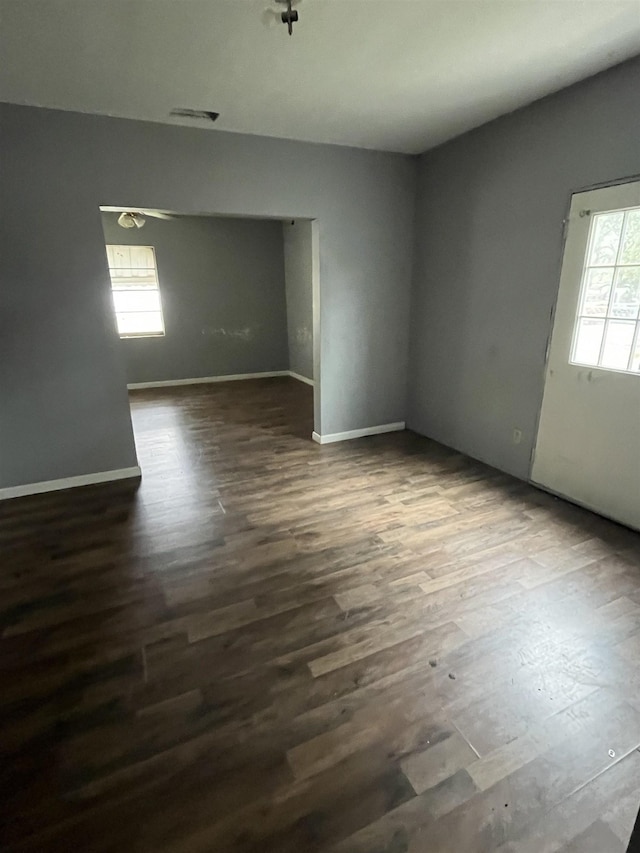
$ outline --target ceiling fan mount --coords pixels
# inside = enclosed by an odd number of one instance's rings
[[[140,228],[145,224],[145,218],[140,214],[136,212],[123,212],[119,216],[117,222],[120,227],[127,229],[135,227]]]
[[[292,8],[293,0],[276,0],[278,2],[286,5],[286,10],[281,13],[281,22],[287,25],[289,35],[291,36],[293,32],[293,23],[298,22],[299,18],[298,11]]]

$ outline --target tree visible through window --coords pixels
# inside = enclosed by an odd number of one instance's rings
[[[164,335],[164,328],[154,248],[150,246],[107,245],[106,248],[112,287],[112,292],[118,330],[121,337],[132,337]]]
[[[595,214],[592,219],[583,275],[571,359],[572,363],[636,373],[640,371],[640,207]]]

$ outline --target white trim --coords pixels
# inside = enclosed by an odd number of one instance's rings
[[[312,434],[313,440],[320,444],[325,444],[343,441],[368,436],[397,431],[403,431],[406,427],[405,422],[396,422],[394,423],[384,424],[361,429],[354,430],[331,434],[319,435],[315,430]]]
[[[302,375],[292,371],[288,371],[288,375],[292,378],[307,384],[313,387],[315,383],[314,384],[314,380],[308,378]]]
[[[127,385],[128,390],[187,385],[203,384],[243,380],[262,378],[283,377],[291,375],[287,369],[282,371],[276,371],[252,373],[227,375],[156,381],[137,383],[132,383]]]
[[[141,477],[141,470],[139,466],[126,468],[75,476],[71,477],[28,484],[0,489],[0,500],[4,500],[89,485],[103,483],[125,479]]]

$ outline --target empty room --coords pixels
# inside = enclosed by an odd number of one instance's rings
[[[149,474],[151,465],[161,471],[164,489],[185,489],[192,503],[194,483],[181,477],[185,469],[201,462],[209,446],[197,426],[199,420],[228,424],[238,437],[270,443],[274,427],[312,440],[313,422],[313,283],[314,223],[307,220],[272,220],[180,215],[163,211],[102,208],[101,213],[115,316],[123,354],[139,465]],[[210,384],[233,383],[250,380],[239,397],[235,384],[211,389]],[[184,428],[188,418],[195,418],[195,442],[185,441],[191,430]],[[210,536],[207,523],[190,535]],[[213,511],[223,512],[222,504],[214,496]]]
[[[0,0],[0,848],[4,851],[268,853],[624,853],[640,846],[640,0]]]

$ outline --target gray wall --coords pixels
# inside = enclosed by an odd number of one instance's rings
[[[183,212],[319,220],[321,298],[320,313],[322,372],[315,396],[315,429],[325,434],[403,420],[406,403],[403,380],[407,366],[412,227],[416,163],[415,158],[339,147],[318,145],[3,104],[0,108],[0,175],[2,198],[0,230],[0,487],[131,466],[135,458],[121,346],[115,330],[99,206],[149,207]]]
[[[313,381],[313,266],[312,223],[308,220],[293,220],[283,223],[287,314],[289,359],[289,369]]]
[[[166,336],[122,339],[127,377],[129,383],[282,370],[288,369],[287,333],[282,226],[280,222],[255,219],[204,217],[178,217],[170,221],[147,218],[142,229],[123,229],[117,225],[118,213],[103,213],[102,218],[106,243],[155,246]]]
[[[0,488],[135,466],[137,462],[130,419],[124,366],[120,356],[108,284],[104,243],[95,190],[96,175],[92,152],[82,147],[82,136],[78,139],[61,129],[68,116],[27,109],[0,107]]]
[[[416,249],[412,310],[409,401],[409,427],[522,478],[527,478],[543,388],[545,352],[558,285],[562,253],[563,223],[572,191],[640,173],[640,60],[633,60],[472,132],[421,157],[415,245]],[[515,427],[523,431],[522,443],[516,445],[511,438]]]

